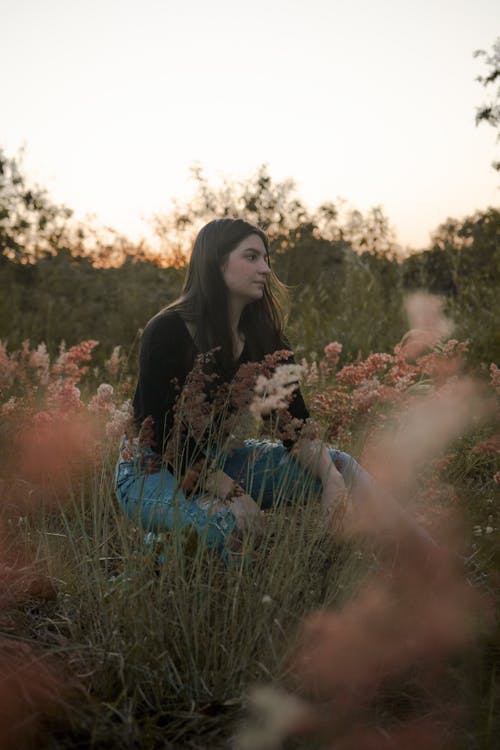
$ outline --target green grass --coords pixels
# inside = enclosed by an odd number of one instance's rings
[[[294,635],[303,617],[314,609],[338,605],[352,590],[366,566],[368,555],[335,541],[326,530],[318,499],[301,498],[292,506],[284,504],[266,515],[265,537],[256,553],[248,540],[242,555],[234,555],[228,566],[204,548],[195,535],[185,535],[180,542],[167,534],[161,549],[145,544],[143,531],[135,527],[121,511],[112,493],[112,463],[108,458],[103,468],[59,501],[61,507],[41,512],[32,507],[21,524],[27,544],[34,552],[38,567],[45,569],[57,588],[56,600],[27,608],[23,630],[25,639],[32,640],[67,663],[77,664],[85,690],[70,711],[69,722],[56,746],[135,747],[213,747],[225,742],[244,706],[247,689],[254,684],[278,683],[286,679]]]
[[[234,556],[228,566],[206,549],[193,534],[175,538],[167,534],[160,545],[146,545],[143,531],[130,523],[113,496],[113,455],[106,456],[101,467],[45,505],[40,499],[25,506],[20,520],[11,511],[9,523],[16,525],[38,571],[45,571],[55,586],[57,597],[44,602],[34,596],[11,605],[16,621],[16,641],[37,645],[39,657],[53,660],[61,677],[61,695],[53,694],[57,709],[37,725],[37,748],[227,748],[239,724],[247,714],[247,695],[254,685],[290,685],[293,648],[300,623],[310,611],[341,608],[368,573],[373,573],[379,563],[373,551],[337,540],[327,532],[317,499],[304,497],[292,505],[283,504],[266,513],[265,535],[257,552],[248,540],[243,556]],[[464,727],[460,747],[487,750],[494,747],[496,726],[498,643],[487,629],[472,649],[467,649],[451,666],[446,679],[450,696],[469,707],[460,720]],[[388,715],[402,716],[417,701],[410,680],[393,687],[380,698],[377,710],[382,720]],[[484,587],[484,577],[477,566],[468,571],[474,586]],[[286,747],[325,747],[310,737],[302,743],[289,741]],[[482,572],[492,560],[482,557]],[[77,689],[66,692],[66,681]]]

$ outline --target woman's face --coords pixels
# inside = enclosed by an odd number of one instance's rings
[[[271,270],[268,264],[266,248],[261,238],[253,233],[241,241],[227,256],[221,268],[223,278],[230,295],[246,304],[261,299]]]

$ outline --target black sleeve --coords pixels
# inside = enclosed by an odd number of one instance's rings
[[[148,322],[141,339],[139,377],[133,403],[136,426],[139,428],[146,417],[153,417],[153,443],[151,447],[157,454],[163,454],[165,446],[174,426],[174,408],[187,376],[193,367],[196,351],[194,344],[180,316],[172,310],[159,314]],[[176,458],[175,464],[183,474],[190,465],[204,455],[202,447],[191,437],[181,445],[180,441],[176,441],[182,454]]]

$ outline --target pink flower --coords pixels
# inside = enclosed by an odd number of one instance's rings
[[[93,396],[88,405],[89,411],[96,413],[106,412],[107,413],[114,410],[113,396],[114,390],[112,386],[103,382],[98,387],[96,395]]]
[[[494,363],[490,363],[490,370],[491,384],[497,394],[500,395],[500,369]]]
[[[126,432],[127,427],[132,418],[132,413],[130,401],[126,401],[119,409],[115,407],[111,414],[111,419],[106,423],[105,430],[107,436],[111,438],[117,438]]]
[[[356,364],[348,365],[344,366],[337,375],[337,379],[340,383],[344,383],[348,385],[357,386],[364,381],[372,378],[381,371],[386,370],[388,366],[394,363],[395,359],[392,355],[385,353],[373,353],[367,359]]]
[[[381,385],[377,378],[373,378],[369,380],[362,381],[352,395],[352,406],[359,411],[364,412],[369,411],[371,407],[381,399],[382,391],[383,390]]]
[[[52,374],[60,377],[64,377],[71,380],[76,384],[88,370],[88,366],[81,366],[81,362],[86,362],[90,360],[92,351],[100,342],[93,340],[86,340],[66,351],[64,341],[61,343],[59,356],[52,368]]]
[[[500,454],[500,433],[498,433],[485,440],[478,443],[472,448],[472,453],[481,454]]]
[[[83,404],[80,397],[80,389],[70,380],[54,380],[49,385],[47,391],[47,405],[51,408],[61,412],[70,412],[82,408]]]
[[[343,347],[341,343],[335,341],[328,344],[324,347],[324,353],[329,365],[334,368],[338,364],[339,358],[341,352]]]
[[[11,413],[16,410],[18,404],[18,400],[14,397],[10,397],[7,402],[4,403],[1,408],[1,414],[6,415]]]
[[[42,385],[47,385],[50,378],[49,370],[50,366],[50,359],[45,343],[42,342],[37,348],[30,353],[29,360],[29,365],[34,369],[38,370],[38,376]]]
[[[123,359],[121,355],[121,347],[122,346],[118,345],[113,348],[110,358],[106,360],[104,365],[107,372],[111,379],[115,379],[116,380],[118,376],[123,363]]]

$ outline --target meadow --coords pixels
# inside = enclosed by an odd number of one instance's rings
[[[310,216],[286,185],[275,185],[262,169],[251,183],[214,193],[201,180],[198,198],[157,222],[165,253],[158,259],[115,235],[107,242],[67,222],[71,212],[51,204],[45,191],[28,186],[17,164],[0,153],[0,451],[0,747],[4,750],[28,748],[185,748],[381,750],[387,748],[494,750],[500,732],[498,595],[500,551],[498,536],[500,348],[498,306],[500,212],[494,208],[438,226],[429,247],[404,257],[399,255],[381,210],[341,217],[335,205],[326,205]],[[279,488],[258,547],[250,535],[241,550],[221,559],[194,532],[149,536],[126,517],[115,498],[113,482],[120,437],[128,421],[137,370],[138,345],[145,322],[179,293],[186,261],[184,250],[197,226],[214,215],[241,215],[265,228],[271,239],[273,267],[291,290],[288,332],[301,372],[301,385],[318,434],[328,443],[352,454],[376,477],[375,513],[361,510],[325,517],[313,488]],[[242,421],[256,437],[279,438],[248,418],[256,384],[249,381]],[[436,547],[416,544],[401,507],[436,539]],[[386,490],[398,503],[387,505]]]
[[[2,510],[0,738],[2,748],[138,748],[325,748],[440,747],[493,748],[498,732],[498,638],[495,622],[495,588],[498,583],[498,418],[500,373],[492,362],[487,377],[478,378],[467,365],[468,344],[446,336],[448,326],[438,299],[421,294],[406,305],[415,323],[425,310],[428,326],[414,330],[390,352],[378,352],[341,364],[342,344],[331,341],[316,359],[302,360],[302,386],[323,439],[356,455],[440,543],[430,555],[414,546],[396,512],[347,517],[342,524],[326,519],[313,493],[277,498],[277,506],[266,513],[265,535],[255,550],[250,537],[241,553],[224,561],[192,533],[150,537],[127,519],[113,495],[113,477],[119,439],[127,419],[133,382],[128,355],[115,347],[99,366],[91,359],[98,342],[88,340],[50,356],[43,344],[1,350]]]

